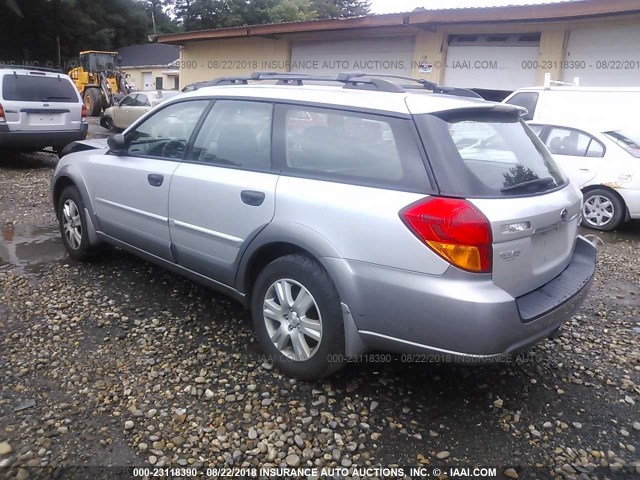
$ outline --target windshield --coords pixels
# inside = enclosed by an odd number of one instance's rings
[[[433,165],[441,193],[469,197],[486,197],[517,196],[537,194],[552,190],[565,184],[566,179],[545,147],[527,125],[513,114],[495,113],[474,113],[468,112],[451,112],[435,115],[423,115],[419,125],[425,137],[425,147],[430,150],[429,143],[440,144],[439,151],[430,153],[429,158]]]
[[[605,132],[605,135],[634,157],[640,158],[640,132],[631,132],[627,130],[622,131],[620,130]]]
[[[84,69],[91,72],[112,71],[116,69],[115,61],[115,57],[110,54],[90,53],[82,57],[81,62]]]

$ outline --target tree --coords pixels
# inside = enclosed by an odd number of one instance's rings
[[[367,14],[370,9],[369,0],[175,0],[174,12],[186,31],[206,29],[298,21],[328,18],[340,18],[358,16]]]
[[[370,11],[370,0],[311,0],[312,6],[317,13],[319,18],[325,19],[330,18],[340,18],[367,15]]]

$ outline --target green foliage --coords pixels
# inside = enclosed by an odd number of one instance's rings
[[[0,62],[39,62],[42,66],[46,62],[57,63],[57,38],[59,38],[61,57],[64,67],[78,58],[78,52],[82,50],[117,50],[119,47],[148,42],[147,36],[153,34],[153,16],[157,34],[204,29],[346,17],[363,15],[369,12],[369,0],[0,0]]]

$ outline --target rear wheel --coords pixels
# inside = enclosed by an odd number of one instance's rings
[[[583,217],[582,224],[587,227],[603,231],[609,231],[618,227],[623,220],[625,212],[625,206],[623,201],[614,193],[606,189],[601,188],[588,191],[584,194]]]
[[[90,88],[85,91],[84,100],[85,105],[89,116],[98,116],[102,109],[102,96],[100,90],[96,88]]]
[[[253,291],[252,304],[252,315],[255,332],[262,348],[276,366],[291,376],[307,380],[319,379],[340,369],[344,360],[344,328],[339,297],[333,283],[324,269],[315,261],[303,255],[290,255],[280,258],[267,265],[257,278]]]
[[[86,261],[95,257],[98,252],[98,247],[90,244],[86,227],[87,223],[85,215],[85,209],[79,190],[74,186],[68,186],[63,191],[58,202],[58,216],[59,226],[62,237],[63,243],[68,254],[73,258],[80,261]]]

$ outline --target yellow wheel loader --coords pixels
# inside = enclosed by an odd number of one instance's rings
[[[79,53],[79,66],[67,72],[75,84],[83,99],[87,110],[87,114],[91,116],[99,116],[103,110],[115,104],[118,99],[131,92],[131,90],[124,76],[117,68],[118,52],[98,51],[84,51]]]

